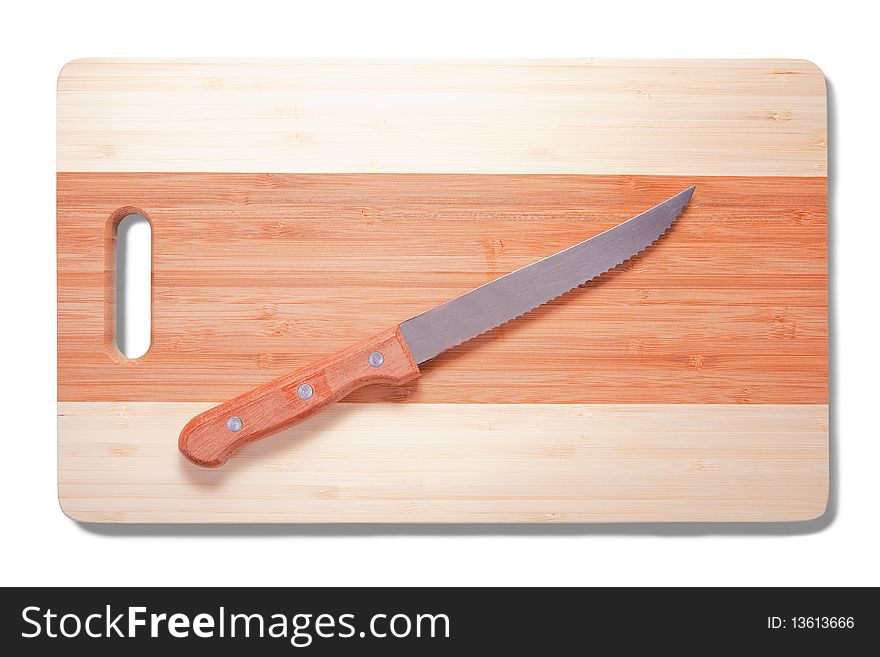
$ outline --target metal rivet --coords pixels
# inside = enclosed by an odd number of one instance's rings
[[[233,432],[237,432],[242,429],[243,425],[242,420],[236,416],[232,416],[226,420],[226,427],[229,431]]]
[[[369,355],[368,360],[369,364],[373,367],[380,367],[384,362],[384,355],[380,352],[374,352]]]
[[[298,387],[296,392],[299,398],[303,400],[309,400],[313,395],[313,388],[309,384],[305,383]]]

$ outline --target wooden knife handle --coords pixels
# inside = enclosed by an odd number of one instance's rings
[[[231,454],[246,444],[293,425],[313,415],[359,388],[376,383],[403,384],[419,376],[420,372],[399,330],[395,327],[319,361],[212,408],[189,421],[180,434],[179,449],[191,461],[199,466],[216,467],[225,463]]]

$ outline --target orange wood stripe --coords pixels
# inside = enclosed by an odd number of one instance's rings
[[[553,175],[60,173],[58,179],[59,401],[213,401],[229,398],[389,327],[444,300],[615,225],[692,184],[699,185],[691,205],[669,234],[651,250],[593,283],[424,365],[422,377],[400,389],[377,387],[356,392],[349,400],[391,399],[424,402],[609,403],[826,403],[827,399],[827,218],[825,177],[691,177]],[[145,212],[154,225],[154,335],[151,350],[137,363],[118,362],[107,348],[105,298],[111,265],[108,221],[127,205]]]

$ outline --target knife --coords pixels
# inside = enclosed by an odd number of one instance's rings
[[[694,185],[652,208],[604,232],[474,289],[359,343],[212,408],[189,421],[180,433],[179,450],[192,462],[205,468],[223,465],[233,453],[246,444],[303,421],[359,388],[376,383],[404,384],[420,376],[419,365],[441,353],[530,311],[606,272],[647,248],[667,231],[689,202],[695,190]]]

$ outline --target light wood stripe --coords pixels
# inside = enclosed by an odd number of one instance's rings
[[[189,418],[210,406],[204,403],[59,403],[59,493],[65,513],[78,520],[96,522],[622,522],[634,521],[781,521],[813,519],[825,512],[828,478],[828,414],[826,405],[627,405],[341,404],[295,428],[246,447],[223,468],[209,471],[189,464],[176,450],[176,434]]]
[[[824,76],[812,63],[796,60],[569,60],[444,62],[332,61],[122,60],[75,60],[64,67],[58,81],[58,171],[78,171],[558,173],[691,175],[826,176],[826,105]]]

